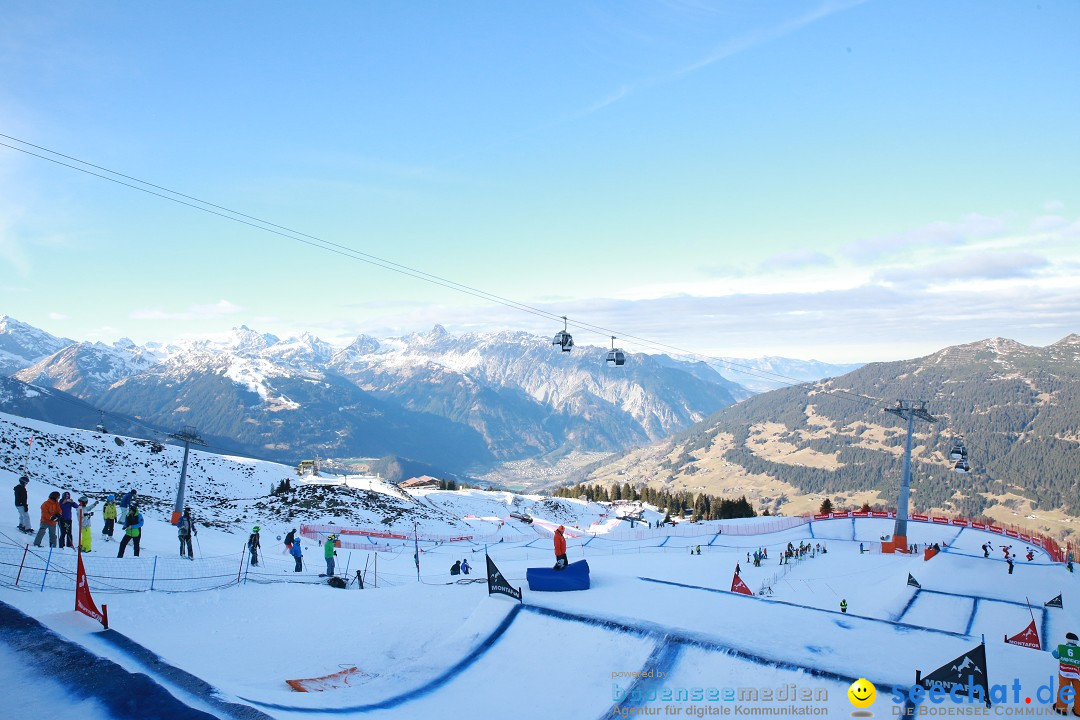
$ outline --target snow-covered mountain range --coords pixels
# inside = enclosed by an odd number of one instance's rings
[[[139,345],[125,339],[111,345],[64,340],[6,317],[0,321],[0,341],[8,373],[18,381],[62,392],[116,416],[129,416],[161,428],[193,425],[218,448],[292,461],[317,454],[327,457],[380,457],[393,454],[452,471],[482,468],[501,460],[514,460],[577,451],[613,451],[668,436],[751,394],[702,363],[686,363],[661,356],[635,355],[621,368],[606,365],[604,348],[579,346],[571,353],[558,352],[547,339],[520,332],[452,335],[438,325],[426,333],[382,340],[362,335],[345,347],[335,347],[307,333],[288,340],[240,326],[225,339]],[[7,412],[43,418],[39,409],[27,409],[18,392],[8,392]],[[54,411],[47,419],[63,422]]]

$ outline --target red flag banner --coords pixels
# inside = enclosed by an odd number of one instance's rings
[[[1035,621],[1033,619],[1028,626],[1022,631],[1012,637],[1005,636],[1004,642],[1018,645],[1038,650],[1041,650],[1041,644],[1039,639]]]
[[[753,596],[752,592],[749,588],[741,579],[738,574],[734,574],[731,586],[731,592],[739,593],[746,595]]]
[[[77,562],[77,580],[75,609],[91,618],[100,622],[108,629],[107,612],[99,611],[91,595],[82,558],[80,552]]]

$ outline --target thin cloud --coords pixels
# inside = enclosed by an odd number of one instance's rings
[[[620,101],[641,90],[673,82],[728,58],[791,34],[819,20],[861,4],[867,0],[847,0],[843,2],[827,2],[807,14],[783,23],[778,26],[746,34],[727,41],[715,47],[703,57],[665,75],[643,79],[621,85],[617,90],[603,97],[569,117],[579,118],[600,110]]]
[[[889,257],[907,254],[916,249],[931,248],[951,248],[966,245],[973,241],[1003,233],[1007,227],[1002,219],[975,214],[971,214],[959,222],[936,222],[908,231],[869,238],[847,244],[842,249],[845,255],[858,262],[870,262]]]
[[[1058,212],[1064,209],[1065,205],[1062,201],[1054,199],[1046,201],[1042,206],[1045,211],[1052,212]]]
[[[796,270],[815,267],[830,267],[836,264],[831,256],[812,250],[798,250],[772,255],[759,265],[759,272],[764,272],[790,270]]]
[[[58,312],[50,312],[48,315],[49,319],[57,321],[61,321],[68,320],[69,316],[65,314]]]
[[[128,318],[136,320],[193,320],[217,318],[242,312],[244,308],[228,301],[223,299],[215,303],[189,306],[188,310],[171,312],[158,309],[137,309],[130,312]]]

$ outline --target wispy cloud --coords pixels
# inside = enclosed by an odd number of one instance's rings
[[[240,313],[245,309],[227,300],[222,299],[212,304],[193,305],[182,311],[166,311],[158,309],[137,309],[130,312],[128,318],[136,320],[187,320],[210,319]]]
[[[570,116],[578,118],[600,110],[626,98],[639,91],[676,81],[721,61],[791,34],[815,22],[866,2],[866,0],[828,1],[807,13],[772,27],[747,33],[725,41],[714,47],[700,58],[665,74],[640,79],[623,84],[616,90],[604,96]]]
[[[976,240],[1003,233],[1007,228],[1003,219],[976,214],[972,214],[959,221],[951,222],[938,221],[912,230],[868,238],[851,243],[842,248],[844,255],[857,262],[870,262],[889,257],[900,256],[922,248],[951,248],[964,245]]]
[[[1059,212],[1065,208],[1065,205],[1061,200],[1047,200],[1042,206],[1045,211],[1052,212]]]
[[[69,320],[69,316],[63,313],[57,312],[50,312],[48,315],[49,319],[57,321]]]
[[[832,266],[836,263],[831,256],[814,250],[797,250],[789,252],[779,253],[771,256],[761,263],[758,270],[763,272],[793,270],[815,267],[827,267]]]

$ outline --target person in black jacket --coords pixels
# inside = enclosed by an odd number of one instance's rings
[[[19,522],[18,529],[27,534],[34,533],[28,511],[28,495],[26,487],[29,481],[28,477],[23,475],[20,479],[18,484],[14,487],[15,503],[19,516]]]
[[[258,567],[258,554],[260,547],[260,526],[255,526],[249,537],[247,545],[250,552],[250,565]]]

